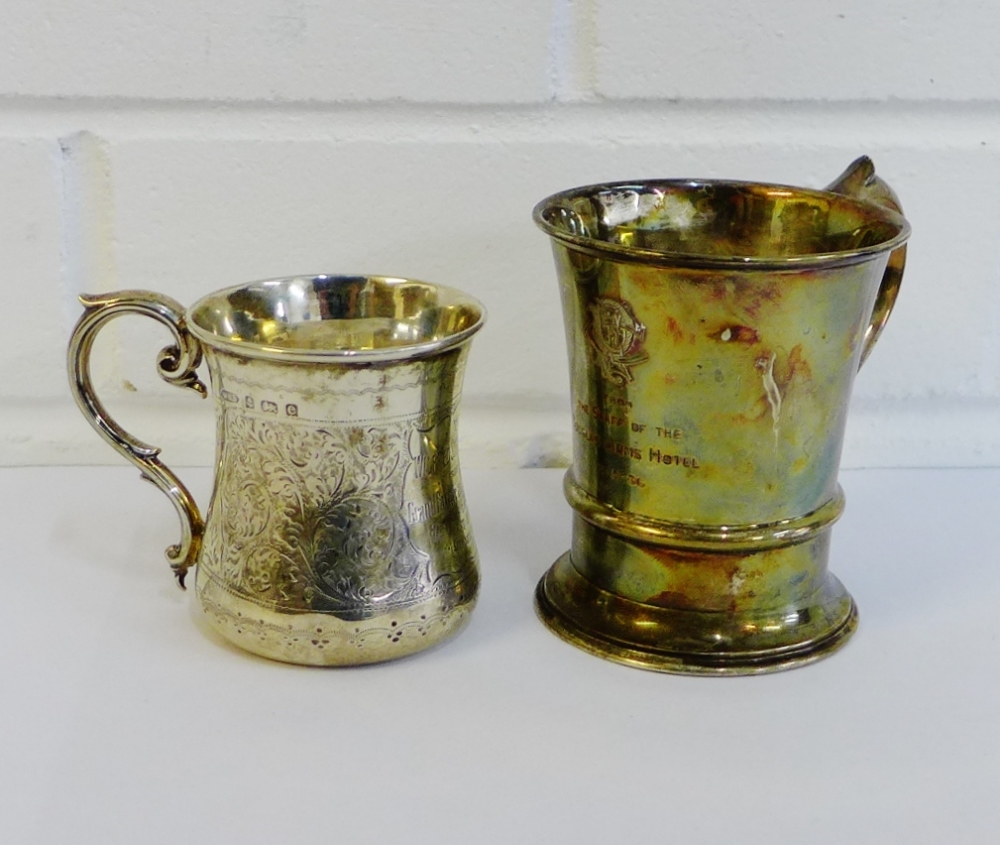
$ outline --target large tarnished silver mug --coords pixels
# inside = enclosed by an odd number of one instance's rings
[[[389,660],[426,648],[461,630],[474,604],[479,584],[476,553],[459,474],[456,415],[470,339],[483,325],[484,312],[477,300],[451,288],[396,278],[315,275],[262,281],[212,293],[186,311],[172,298],[135,290],[80,298],[85,308],[69,346],[70,381],[78,405],[99,434],[171,498],[180,516],[184,536],[166,552],[182,587],[187,570],[197,562],[196,590],[208,621],[222,636],[250,652],[286,662],[314,665],[347,665]],[[195,370],[205,360],[217,410],[217,455],[214,488],[205,521],[186,488],[158,458],[158,449],[136,440],[112,420],[96,397],[89,374],[90,352],[97,332],[110,320],[126,312],[151,316],[174,332],[176,344],[161,351],[158,372],[167,382],[207,393]]]
[[[542,620],[563,639],[600,656],[647,669],[690,674],[751,674],[785,669],[815,660],[842,646],[857,625],[857,611],[849,593],[827,569],[831,527],[845,505],[837,476],[852,382],[888,318],[901,282],[909,228],[893,192],[876,176],[870,159],[861,158],[824,191],[768,184],[693,180],[604,184],[566,191],[544,200],[534,210],[535,221],[551,238],[560,284],[570,360],[574,452],[564,489],[574,512],[572,548],[542,577],[535,601]]]

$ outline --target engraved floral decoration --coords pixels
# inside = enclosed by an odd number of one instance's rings
[[[233,590],[260,603],[283,608],[331,612],[342,619],[361,619],[390,605],[397,605],[449,588],[450,576],[433,579],[430,557],[412,544],[403,514],[404,483],[411,460],[407,443],[414,421],[318,427],[261,418],[233,409],[224,411],[221,422],[222,456],[201,562],[211,576]]]

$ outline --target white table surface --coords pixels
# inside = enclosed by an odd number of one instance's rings
[[[862,612],[860,629],[846,648],[822,663],[775,675],[728,679],[672,677],[619,666],[582,653],[551,635],[533,616],[532,592],[539,575],[567,547],[570,521],[557,470],[469,471],[464,476],[485,578],[470,628],[439,648],[393,664],[355,669],[320,670],[282,665],[244,654],[214,636],[200,617],[193,595],[177,589],[161,553],[179,531],[171,504],[132,468],[0,469],[4,601],[0,621],[0,843],[525,843],[720,842],[763,843],[987,843],[1000,841],[1000,566],[995,533],[1000,522],[1000,471],[916,470],[843,473],[849,509],[834,530],[832,569],[852,591]],[[211,480],[208,469],[181,472],[203,503]]]

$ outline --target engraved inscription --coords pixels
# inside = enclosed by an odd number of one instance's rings
[[[454,511],[460,504],[453,489],[447,489],[428,496],[423,504],[417,504],[411,501],[406,502],[406,521],[411,525],[422,523],[444,514]]]
[[[579,436],[588,442],[594,444],[609,454],[631,458],[633,460],[640,461],[643,457],[641,450],[615,440],[607,438],[602,440],[592,429],[577,422],[574,429]]]
[[[639,488],[642,488],[646,486],[645,481],[639,476],[634,474],[621,471],[616,468],[612,468],[609,473],[613,479],[625,481],[629,485]]]
[[[610,412],[593,405],[581,402],[577,402],[577,408],[579,412],[591,418],[605,423],[608,425],[620,427],[627,425],[628,419],[624,414]]]
[[[697,458],[690,456],[664,453],[660,449],[650,446],[648,456],[649,462],[667,465],[682,466],[686,468],[700,468]]]
[[[607,454],[628,458],[631,462],[668,467],[677,467],[689,470],[699,470],[703,466],[696,455],[680,452],[678,447],[686,435],[682,428],[666,424],[655,426],[631,419],[627,412],[632,407],[630,402],[609,403],[614,405],[616,411],[607,411],[579,400],[576,404],[577,418],[574,424],[574,430],[579,437]],[[634,473],[612,470],[612,477],[637,487],[645,486],[642,478]],[[628,436],[627,440],[612,432],[608,432],[608,428],[622,429]],[[649,438],[653,439],[656,445],[649,444]]]
[[[440,451],[420,451],[415,455],[411,455],[412,464],[411,469],[411,477],[417,481],[432,475],[438,475],[446,471],[453,474],[457,472],[455,457],[454,453],[450,452],[443,456]]]

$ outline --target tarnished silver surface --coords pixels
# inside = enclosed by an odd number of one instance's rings
[[[82,299],[86,308],[69,347],[71,383],[80,408],[100,433],[172,498],[182,518],[183,540],[167,553],[182,584],[187,567],[197,562],[197,592],[211,624],[226,638],[249,651],[284,661],[316,665],[340,665],[388,660],[426,648],[463,627],[479,590],[476,554],[461,486],[457,452],[456,415],[469,340],[484,322],[481,304],[456,290],[390,278],[318,276],[271,280],[225,290],[200,300],[187,312],[167,297],[138,290]],[[204,523],[190,495],[157,457],[158,450],[134,439],[113,422],[95,397],[88,373],[89,353],[97,330],[113,316],[127,312],[151,314],[173,330],[179,344],[161,352],[160,374],[174,383],[204,389],[194,373],[203,356],[210,376],[217,409],[217,460],[214,492]]]
[[[535,221],[552,239],[568,342],[575,456],[564,487],[574,515],[572,548],[544,575],[535,596],[545,624],[569,642],[609,659],[659,671],[714,675],[766,673],[811,662],[842,647],[857,625],[855,602],[828,568],[831,528],[845,506],[837,477],[853,377],[879,338],[900,289],[910,228],[892,191],[862,156],[825,190],[718,180],[655,180],[587,186],[555,194],[535,207]]]

